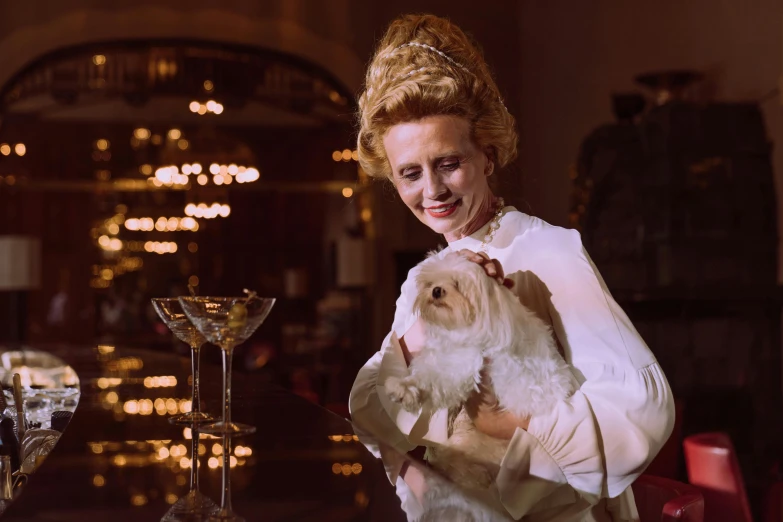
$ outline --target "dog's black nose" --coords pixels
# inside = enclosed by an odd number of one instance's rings
[[[441,287],[434,287],[432,291],[432,295],[434,299],[438,299],[442,297],[445,293]]]

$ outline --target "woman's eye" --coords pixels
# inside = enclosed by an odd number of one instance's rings
[[[441,164],[441,168],[448,171],[453,171],[460,167],[460,162],[449,162],[447,163]]]
[[[402,174],[402,178],[406,180],[414,180],[418,178],[420,174],[418,171],[407,171]]]

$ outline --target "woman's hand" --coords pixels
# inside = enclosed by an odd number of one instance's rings
[[[471,396],[465,405],[466,410],[477,429],[488,436],[500,439],[511,440],[517,428],[527,430],[531,418],[520,418],[501,408],[498,400],[491,388],[491,381],[484,370],[481,374],[482,379],[479,387],[479,391]]]
[[[399,340],[400,345],[406,362],[409,366],[412,359],[417,355],[420,350],[424,348],[424,342],[425,338],[422,319],[420,317],[403,335]]]
[[[513,280],[504,277],[504,272],[500,262],[496,259],[491,259],[486,253],[482,252],[477,253],[466,249],[458,250],[457,254],[468,260],[478,264],[484,268],[485,272],[488,276],[493,278],[500,284],[502,284],[508,288],[512,288],[514,284]]]

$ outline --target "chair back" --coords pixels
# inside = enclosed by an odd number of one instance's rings
[[[724,433],[703,433],[687,437],[684,441],[683,446],[689,482],[700,489],[704,497],[706,518],[711,522],[752,522],[751,514],[742,475],[733,445],[728,435]]]
[[[671,479],[649,475],[642,475],[632,485],[640,522],[672,522],[676,521],[691,522],[704,522],[704,500],[698,488]]]

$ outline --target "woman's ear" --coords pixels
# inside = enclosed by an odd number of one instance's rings
[[[483,150],[487,159],[487,163],[486,163],[484,172],[485,176],[491,176],[494,170],[494,163],[495,165],[494,159],[495,155],[494,154],[494,150],[492,147],[488,147]]]

